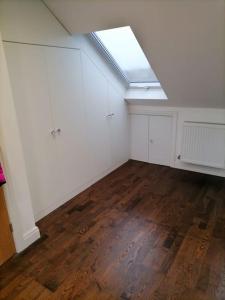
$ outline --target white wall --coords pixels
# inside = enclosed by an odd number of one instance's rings
[[[7,183],[5,186],[6,199],[11,221],[13,226],[14,231],[13,233],[17,252],[20,252],[40,236],[38,228],[35,226],[33,213],[31,203],[31,196],[27,178],[27,175],[21,142],[16,113],[13,100],[4,51],[0,34],[0,93],[0,143],[1,157],[6,175]]]
[[[65,1],[59,0],[44,0],[72,33],[81,32],[88,32],[122,26],[131,26],[163,87],[168,99],[167,103],[156,104],[156,105],[192,107],[204,107],[225,108],[225,0],[140,0],[136,1],[128,0],[117,1],[113,0],[104,1],[100,0],[87,0]]]
[[[50,12],[46,8],[41,1],[37,0],[0,0],[0,24],[2,35],[2,39],[5,40],[18,42],[29,43],[60,46],[75,47],[77,46],[76,42],[73,39],[62,27]]]
[[[199,122],[220,123],[225,124],[225,109],[195,108],[169,107],[142,105],[129,104],[128,109],[130,114],[134,114],[149,115],[158,113],[163,115],[168,113],[172,115],[176,124],[174,128],[175,140],[175,150],[173,154],[174,160],[171,164],[172,167],[203,173],[221,176],[225,177],[225,169],[219,169],[183,163],[177,158],[181,151],[182,129],[184,120],[185,121]]]
[[[108,65],[95,49],[87,37],[82,35],[74,36],[69,35],[67,31],[63,28],[51,14],[42,2],[38,0],[0,0],[0,29],[1,29],[5,47],[10,44],[13,45],[14,42],[36,45],[56,46],[81,49],[83,62],[87,60],[93,64],[98,72],[104,77],[107,82],[109,89],[112,87],[116,94],[123,98],[125,91],[124,83],[120,79]],[[21,201],[18,197],[16,201],[18,208],[23,211],[23,222],[30,228],[24,228],[26,234],[30,231],[32,234],[33,226],[30,220],[39,219],[69,199],[62,199],[56,203],[47,203],[42,207],[42,211],[36,211],[32,212],[32,207],[36,207],[32,204],[31,197],[34,202],[37,197],[30,196],[30,194],[23,198],[28,202],[25,209]],[[19,153],[22,151],[21,155],[24,155],[25,161],[20,160],[20,169],[26,171],[28,167],[26,157],[26,150],[24,147],[20,149],[19,140],[13,144],[13,149],[9,149],[8,154],[8,161],[13,161],[13,153]],[[19,177],[17,188],[23,191],[29,188],[24,174]],[[127,149],[124,155],[123,161],[117,162],[121,164],[129,158],[128,143],[125,136],[123,143],[126,144]],[[103,174],[100,174],[84,185],[83,189],[111,171],[109,170]],[[4,133],[8,138],[8,144],[12,137],[9,126],[4,126]],[[14,174],[18,171],[18,164],[16,168],[10,165],[7,173]],[[12,187],[9,184],[9,195],[8,200],[9,204],[13,202],[15,198],[11,194]],[[21,251],[25,247],[32,241],[32,237],[30,240],[17,247],[17,251]],[[23,125],[15,123],[13,124],[18,127],[14,130],[20,131],[24,138]],[[6,107],[4,115],[10,117],[12,112],[11,107]],[[15,223],[19,231],[19,217],[16,211]],[[13,96],[13,102],[18,101],[17,95],[12,92]],[[6,149],[3,147],[3,155],[6,156]],[[13,213],[10,209],[10,217],[13,218]],[[16,108],[21,104],[16,102]],[[82,190],[76,190],[76,194]],[[124,102],[124,109],[127,107]],[[2,129],[4,125],[1,123]],[[35,238],[39,236],[37,234]],[[1,108],[1,113],[3,112]],[[69,196],[74,196],[74,194]]]

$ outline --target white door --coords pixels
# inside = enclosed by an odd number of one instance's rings
[[[148,136],[148,123],[149,117],[146,115],[136,115],[134,114],[130,116],[130,134],[131,154],[131,159],[147,162],[148,162],[148,151],[149,147]]]
[[[55,138],[50,134],[54,127],[52,116],[52,108],[49,99],[48,77],[46,67],[45,47],[19,44],[5,43],[6,53],[9,72],[13,90],[15,103],[20,129],[22,143],[24,151],[29,183],[31,191],[34,212],[36,219],[40,218],[45,208],[52,205],[58,196],[61,182],[59,167],[57,163],[58,159],[56,151],[56,143]]]
[[[172,128],[173,120],[171,116],[153,116],[153,115],[149,117],[149,162],[152,163],[164,165],[170,165],[171,158],[172,144]]]
[[[89,148],[91,160],[89,166],[89,173],[93,178],[98,177],[110,168],[111,164],[110,145],[109,122],[109,110],[107,96],[108,98],[108,88],[107,81],[104,76],[90,59],[84,54],[82,54],[82,58],[84,69],[84,84],[86,111],[88,131],[87,134],[89,144]]]
[[[113,116],[109,117],[110,128],[110,132],[111,152],[112,166],[114,167],[128,160],[128,155],[129,151],[128,150],[129,146],[128,144],[129,140],[128,129],[128,117],[127,106],[122,95],[120,95],[118,91],[113,87],[109,84],[108,88],[109,110],[110,114]]]
[[[67,200],[69,196],[73,196],[73,191],[76,192],[76,190],[88,181],[89,175],[89,161],[87,135],[84,97],[83,92],[83,84],[81,58],[80,50],[70,49],[50,48],[46,48],[47,64],[50,94],[53,110],[53,116],[55,125],[58,156],[60,158],[56,162],[60,167],[60,172],[58,175],[60,178],[61,184],[61,198],[64,194]]]

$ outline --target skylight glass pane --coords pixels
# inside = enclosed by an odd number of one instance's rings
[[[130,83],[131,82],[158,82],[158,80],[148,61],[135,36],[133,32],[129,26],[100,31],[94,32],[109,53],[116,62]]]

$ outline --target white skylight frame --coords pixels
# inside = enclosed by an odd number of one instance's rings
[[[95,42],[95,44],[97,47],[104,55],[109,62],[120,75],[125,80],[127,84],[131,84],[130,83],[127,77],[117,63],[106,48],[102,43],[100,39],[98,37],[95,32],[91,32],[90,35],[91,39]]]
[[[143,88],[160,87],[160,83],[146,56],[145,56],[144,52],[136,38],[130,26],[125,26],[125,27],[110,29],[106,31],[111,32],[111,38],[107,36],[104,37],[105,30],[91,33],[91,36],[99,50],[104,53],[105,56],[110,63],[120,74],[130,86],[134,87],[136,86],[140,88],[143,87]],[[126,61],[126,57],[121,59],[117,44],[119,42],[119,38],[115,41],[115,45],[109,45],[113,39],[116,31],[120,34],[120,32],[123,34],[128,34],[130,41],[130,46],[132,51],[128,55],[132,58]],[[152,81],[148,80],[141,80],[145,77],[151,76],[157,80]],[[133,79],[138,77],[137,73],[140,72],[140,80],[128,80]],[[125,72],[121,69],[120,65],[125,68]],[[144,74],[141,74],[141,67],[143,68]],[[111,46],[111,53],[108,51],[107,45],[109,49]],[[124,42],[120,37],[121,45]],[[132,62],[130,67],[129,63],[130,60]],[[139,66],[140,62],[140,70],[138,70]],[[123,31],[118,31],[118,30],[123,29]],[[117,61],[114,57],[117,56]],[[127,72],[128,76],[124,73]],[[108,46],[107,43],[107,38],[108,40]],[[125,38],[127,36],[122,36]],[[124,48],[122,48],[122,53]],[[138,59],[138,64],[136,63]]]

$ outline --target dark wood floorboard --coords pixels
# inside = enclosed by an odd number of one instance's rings
[[[166,299],[195,300],[220,300],[225,299],[225,180],[221,178],[134,161],[130,161],[37,223],[43,237],[22,253],[14,257],[0,268],[0,299],[86,299],[119,299],[123,300],[142,299],[162,300]]]

